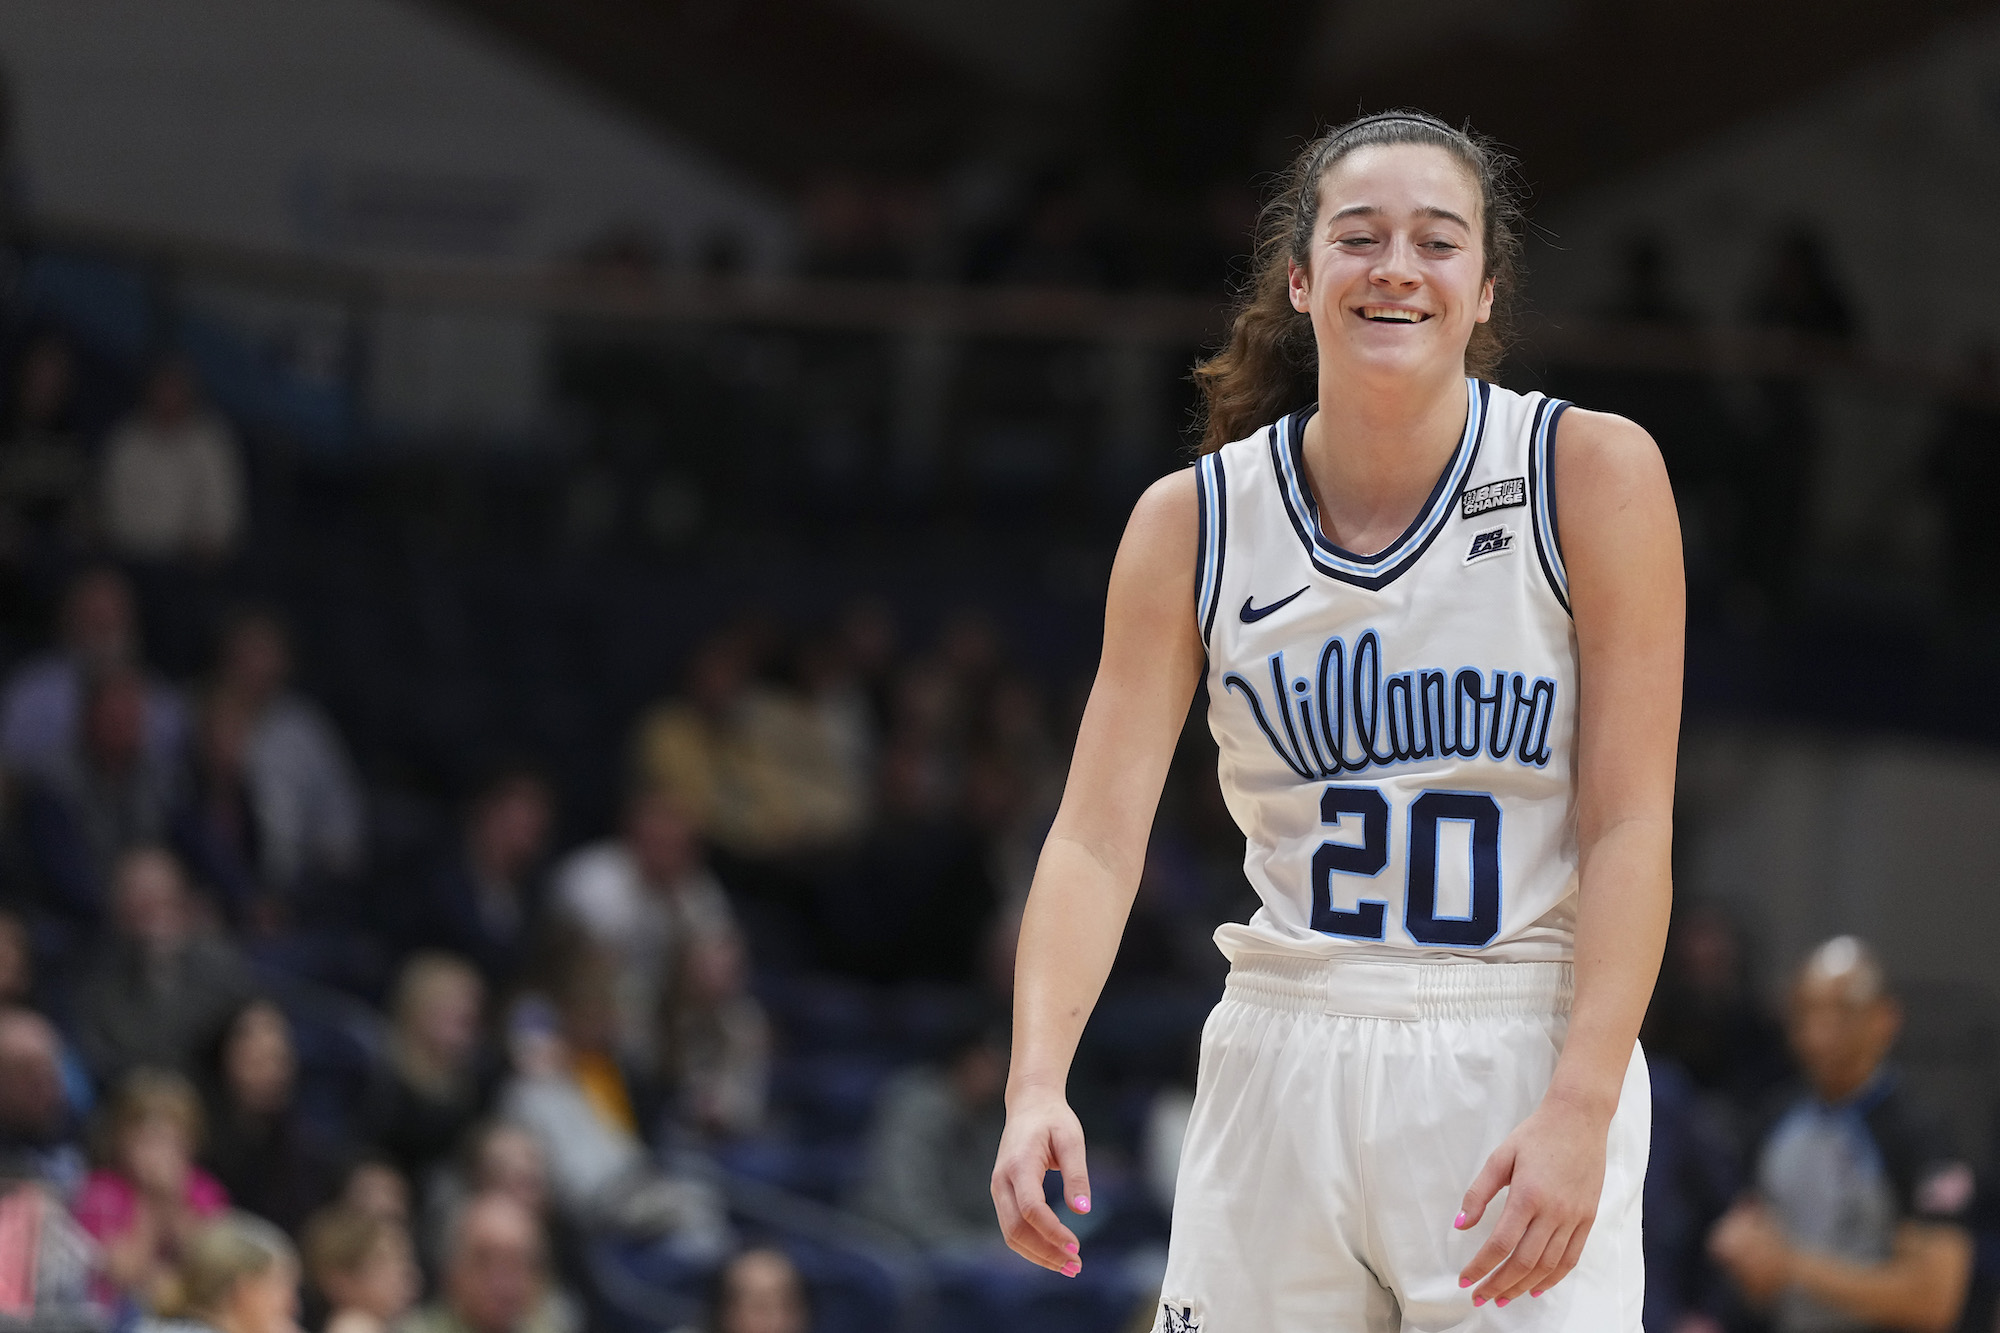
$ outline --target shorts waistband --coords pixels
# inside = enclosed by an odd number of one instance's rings
[[[1567,962],[1403,962],[1374,958],[1318,958],[1272,954],[1240,954],[1228,974],[1226,998],[1274,1009],[1406,1021],[1441,1018],[1530,1017],[1569,1013],[1573,997],[1573,965]]]

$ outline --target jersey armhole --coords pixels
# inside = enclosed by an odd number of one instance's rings
[[[1565,400],[1545,399],[1538,407],[1529,450],[1530,487],[1533,505],[1532,523],[1538,559],[1549,587],[1566,614],[1573,614],[1569,601],[1569,586],[1560,544],[1554,478],[1557,425],[1561,416],[1572,405]]]
[[[1201,639],[1206,651],[1209,647],[1220,593],[1223,562],[1226,551],[1226,508],[1225,475],[1219,450],[1203,456],[1196,465],[1198,523],[1196,616]]]

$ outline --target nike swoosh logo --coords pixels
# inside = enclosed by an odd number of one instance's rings
[[[1281,599],[1262,608],[1253,608],[1253,598],[1247,596],[1239,614],[1243,623],[1252,623],[1274,613],[1305,593],[1310,584]]]

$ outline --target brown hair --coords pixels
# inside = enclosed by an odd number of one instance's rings
[[[482,1006],[485,999],[484,984],[476,968],[456,955],[437,951],[422,951],[412,956],[398,974],[391,1000],[390,1061],[399,1073],[430,1096],[441,1097],[453,1096],[462,1072],[438,1067],[411,1037],[421,1010],[446,988],[456,986],[470,988]]]
[[[100,1116],[96,1146],[101,1160],[114,1165],[123,1139],[134,1127],[156,1118],[174,1122],[188,1138],[191,1154],[199,1150],[204,1134],[204,1118],[200,1099],[192,1084],[179,1073],[143,1067],[127,1075]]]
[[[1318,212],[1320,182],[1338,161],[1361,147],[1409,144],[1443,148],[1461,163],[1477,183],[1480,192],[1484,277],[1494,280],[1494,303],[1489,321],[1475,326],[1466,351],[1466,372],[1485,379],[1494,374],[1506,348],[1509,312],[1520,271],[1522,210],[1512,160],[1486,139],[1418,111],[1392,111],[1362,117],[1321,135],[1298,154],[1261,210],[1253,246],[1251,273],[1237,297],[1227,346],[1196,365],[1194,376],[1203,396],[1201,453],[1211,452],[1310,400],[1316,392],[1316,346],[1309,316],[1291,307],[1288,266],[1306,267]]]
[[[378,1246],[400,1229],[398,1224],[388,1219],[369,1215],[350,1206],[337,1204],[317,1211],[307,1223],[303,1238],[307,1273],[324,1292],[328,1278],[354,1274],[366,1264]]]

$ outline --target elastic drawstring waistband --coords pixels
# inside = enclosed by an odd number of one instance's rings
[[[1227,998],[1275,1009],[1410,1021],[1436,1018],[1529,1017],[1568,1013],[1574,996],[1573,965],[1567,962],[1401,962],[1372,958],[1319,958],[1271,954],[1239,954],[1227,978]]]

